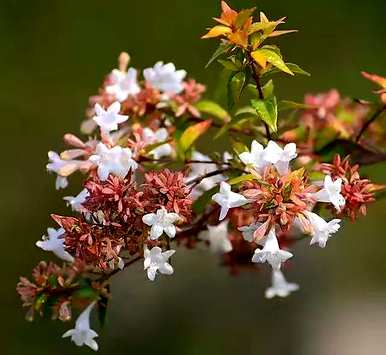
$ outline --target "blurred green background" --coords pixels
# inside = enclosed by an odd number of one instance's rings
[[[219,12],[219,0],[112,0],[108,1],[92,0],[0,0],[0,36],[2,148],[0,213],[2,289],[0,296],[0,355],[37,355],[84,354],[92,350],[77,347],[59,337],[69,326],[58,322],[38,321],[33,324],[26,323],[15,288],[19,275],[28,275],[40,259],[51,257],[34,247],[34,243],[50,224],[49,213],[67,213],[61,197],[79,191],[79,181],[72,179],[72,189],[59,194],[54,191],[54,177],[45,173],[46,156],[48,149],[61,150],[63,133],[77,132],[90,94],[95,93],[102,79],[116,64],[116,57],[123,49],[130,52],[135,66],[145,68],[158,60],[171,61],[197,79],[208,84],[209,94],[219,82],[219,67],[203,70],[207,59],[215,47],[215,42],[198,39]],[[139,264],[118,277],[113,284],[114,297],[106,329],[100,332],[100,354],[163,354],[212,355],[245,354],[328,355],[385,354],[386,342],[386,202],[381,200],[370,208],[368,217],[360,219],[355,225],[348,223],[325,250],[310,247],[304,242],[296,246],[294,264],[287,273],[289,279],[300,283],[302,289],[287,299],[267,301],[263,298],[264,288],[270,283],[267,269],[260,273],[246,273],[236,278],[218,265],[219,260],[205,250],[179,251],[175,261],[175,276],[160,278],[156,284],[147,281]],[[386,75],[385,24],[386,4],[385,0],[335,0],[249,1],[233,0],[229,3],[235,7],[257,6],[273,18],[288,16],[287,28],[298,28],[300,32],[279,40],[287,60],[298,63],[313,74],[312,78],[282,78],[277,85],[282,99],[301,99],[305,91],[315,92],[337,87],[344,95],[371,99],[371,85],[360,76],[361,69]],[[385,167],[368,168],[368,174],[379,182],[386,181]]]

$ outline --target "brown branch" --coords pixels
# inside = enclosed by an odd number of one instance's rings
[[[365,132],[369,127],[377,118],[381,116],[384,111],[386,110],[386,104],[385,104],[375,112],[365,124],[364,124],[356,138],[355,142],[358,143],[360,139]]]

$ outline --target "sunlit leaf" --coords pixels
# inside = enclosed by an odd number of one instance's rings
[[[230,179],[228,182],[230,185],[234,185],[239,183],[241,182],[254,180],[255,178],[256,177],[252,174],[246,174],[235,178]]]
[[[206,132],[209,127],[210,127],[212,120],[206,120],[189,127],[185,130],[180,139],[179,144],[183,152],[186,152],[192,145],[202,134]]]
[[[268,62],[282,71],[291,75],[295,75],[293,73],[288,67],[283,60],[280,55],[275,52],[274,50],[266,48],[260,48],[262,49],[258,49],[251,54],[254,59],[264,57],[266,60]],[[257,61],[256,62],[260,65]]]
[[[208,31],[208,33],[201,37],[202,39],[218,37],[219,36],[231,33],[232,32],[231,27],[218,25],[219,26],[215,26]]]
[[[200,112],[208,114],[213,116],[225,122],[229,122],[231,118],[228,112],[218,104],[212,101],[208,100],[203,100],[198,102],[195,106]]]

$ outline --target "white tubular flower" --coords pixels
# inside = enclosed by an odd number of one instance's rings
[[[267,146],[264,150],[263,154],[263,158],[265,161],[274,165],[280,175],[284,175],[288,173],[289,169],[289,162],[297,157],[296,148],[296,144],[292,143],[286,144],[283,150],[278,144],[273,141],[269,141]]]
[[[64,238],[59,238],[65,234],[65,230],[63,228],[57,229],[51,228],[47,228],[48,236],[43,235],[42,240],[36,241],[36,246],[46,251],[50,251],[54,253],[57,257],[65,261],[72,263],[74,260],[73,256],[66,251],[64,247]]]
[[[55,186],[56,190],[65,189],[68,185],[68,181],[67,177],[65,177],[58,175],[55,182]]]
[[[144,128],[142,136],[143,140],[149,145],[166,141],[169,136],[168,132],[166,128],[161,128],[154,132],[151,128]],[[152,154],[155,159],[159,159],[166,156],[170,156],[173,152],[172,146],[167,143],[159,146],[151,151],[150,154]]]
[[[168,260],[175,252],[175,250],[168,250],[163,253],[161,247],[154,247],[150,250],[146,248],[144,251],[144,270],[147,270],[147,275],[150,281],[154,281],[158,270],[162,274],[169,275],[173,274],[174,271],[172,266],[169,264]]]
[[[331,176],[326,175],[324,181],[324,185],[321,190],[314,194],[315,198],[320,202],[332,203],[338,212],[345,204],[345,199],[341,194],[342,180],[343,179],[339,178],[334,181],[333,182]]]
[[[116,101],[107,108],[107,110],[103,109],[99,104],[95,104],[94,108],[96,115],[93,119],[101,129],[104,132],[108,133],[118,129],[118,125],[128,120],[128,116],[119,114],[121,108],[121,104],[117,101]]]
[[[53,151],[49,151],[48,154],[49,162],[46,166],[47,170],[54,173],[58,174],[55,185],[57,190],[66,188],[68,185],[67,175],[68,176],[78,169],[78,162],[73,160],[64,160],[60,158],[59,154]]]
[[[82,205],[86,200],[89,196],[89,192],[87,189],[83,189],[77,196],[67,196],[63,198],[66,202],[67,200],[67,205],[71,207],[73,211],[81,212],[85,211],[85,209]]]
[[[265,292],[265,297],[269,299],[270,299],[276,296],[281,297],[285,297],[289,296],[291,292],[297,291],[299,288],[298,284],[294,283],[288,283],[285,278],[283,274],[280,270],[272,270],[272,286],[268,288]]]
[[[277,270],[280,269],[282,263],[286,261],[294,255],[287,251],[280,249],[274,228],[272,228],[268,235],[265,243],[263,249],[256,249],[252,258],[252,262],[258,263],[262,263],[267,262],[271,265],[273,269]]]
[[[119,146],[116,146],[110,149],[102,143],[98,143],[96,150],[96,154],[91,156],[89,160],[98,167],[98,175],[101,181],[106,181],[110,173],[122,178],[126,176],[130,169],[133,171],[137,169],[138,165],[135,160],[132,159],[132,151],[128,148],[123,148]]]
[[[215,202],[221,206],[221,210],[219,218],[220,221],[225,218],[230,208],[234,208],[242,206],[248,203],[248,200],[242,195],[231,191],[231,186],[227,183],[223,181],[220,185],[220,189],[219,193],[216,193],[212,198]]]
[[[241,232],[244,239],[249,242],[253,242],[254,240],[254,232],[263,224],[261,223],[254,223],[249,225],[240,227],[237,229]],[[264,240],[260,241],[263,242],[263,241]]]
[[[264,148],[261,144],[254,140],[251,145],[251,151],[249,152],[244,152],[239,155],[240,160],[246,165],[250,165],[259,172],[260,172],[264,169],[267,164],[264,160],[263,158],[263,154]]]
[[[69,330],[62,335],[63,338],[72,336],[71,339],[77,346],[81,346],[85,345],[89,346],[92,350],[97,351],[98,349],[98,345],[94,338],[99,336],[96,332],[90,328],[90,314],[92,310],[95,305],[94,301],[80,314],[76,321],[74,329]]]
[[[137,70],[133,68],[129,68],[127,73],[121,71],[115,68],[110,75],[111,85],[106,87],[106,92],[109,94],[114,95],[117,100],[121,102],[125,100],[130,96],[133,96],[139,93],[141,89],[137,81]]]
[[[185,70],[176,70],[175,65],[172,63],[165,64],[161,61],[155,64],[154,67],[145,69],[143,73],[146,81],[153,87],[159,90],[168,94],[178,94],[183,91],[183,80],[187,74]]]
[[[328,240],[332,234],[336,233],[339,229],[341,220],[339,219],[334,219],[328,222],[326,221],[318,215],[309,211],[304,212],[311,225],[312,229],[311,233],[312,237],[310,244],[311,245],[318,243],[320,247],[324,248]]]
[[[174,223],[179,220],[179,215],[176,213],[168,213],[164,207],[162,207],[155,212],[157,213],[150,213],[143,216],[142,220],[146,225],[151,226],[150,234],[149,235],[149,239],[154,240],[158,239],[164,232],[171,238],[174,238],[176,233],[176,228]]]
[[[209,242],[210,250],[214,253],[222,254],[230,252],[233,248],[231,243],[228,237],[228,220],[227,220],[215,226],[207,225],[207,231],[200,232],[199,236],[201,239]]]

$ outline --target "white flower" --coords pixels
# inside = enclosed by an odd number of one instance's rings
[[[268,163],[264,161],[263,156],[264,147],[261,144],[254,140],[251,145],[251,151],[249,152],[244,152],[239,155],[240,160],[246,165],[250,165],[258,171],[260,172],[264,169],[267,164]]]
[[[164,92],[170,94],[177,94],[183,91],[183,86],[182,84],[187,72],[184,70],[179,70],[177,71],[173,63],[164,64],[162,61],[155,63],[154,67],[145,69],[144,72],[144,76],[147,82],[151,84],[151,86]]]
[[[129,68],[127,73],[121,71],[116,69],[113,70],[110,76],[111,83],[112,84],[106,87],[106,92],[110,94],[115,96],[118,101],[122,102],[128,98],[128,96],[133,96],[139,93],[141,89],[140,88],[137,81],[137,70],[133,68]]]
[[[223,181],[220,185],[220,189],[219,193],[216,193],[212,198],[215,202],[221,206],[221,210],[219,220],[223,220],[226,216],[230,208],[239,207],[248,203],[248,200],[242,195],[231,191],[231,186],[227,183]]]
[[[53,151],[49,151],[48,154],[49,162],[46,166],[47,170],[54,173],[58,174],[55,185],[57,190],[67,188],[68,184],[67,176],[74,172],[78,167],[78,162],[73,160],[65,160],[61,159],[57,153]]]
[[[152,240],[156,240],[165,232],[170,238],[174,238],[176,233],[176,228],[174,224],[179,218],[179,215],[175,213],[168,213],[164,207],[162,207],[155,212],[157,213],[150,213],[143,216],[142,220],[146,225],[151,226],[149,237]]]
[[[59,238],[65,234],[65,230],[63,228],[57,229],[51,228],[47,228],[48,236],[42,236],[42,240],[36,241],[36,246],[46,251],[50,251],[54,253],[58,257],[63,260],[72,263],[75,259],[64,249],[64,238]]]
[[[261,223],[254,223],[249,225],[240,227],[238,229],[242,234],[244,239],[249,242],[253,242],[254,240],[254,233],[261,225]],[[262,240],[261,242],[263,242]]]
[[[143,131],[142,137],[144,141],[147,145],[163,142],[167,140],[169,135],[167,129],[161,128],[154,132],[151,128],[144,128]],[[170,156],[173,152],[171,145],[167,143],[161,145],[154,149],[150,152],[154,157],[155,159],[159,159],[166,156]]]
[[[130,169],[134,170],[139,166],[132,158],[132,151],[128,148],[123,148],[119,146],[116,146],[110,149],[102,143],[98,143],[96,150],[96,154],[91,156],[89,160],[98,167],[98,174],[99,178],[103,181],[107,180],[110,173],[122,178],[126,176]]]
[[[71,206],[72,210],[75,211],[80,212],[85,211],[85,209],[82,205],[86,200],[89,196],[89,192],[87,189],[83,189],[77,196],[67,196],[63,198],[66,202],[67,200],[67,205]]]
[[[339,219],[334,219],[328,222],[326,221],[318,215],[309,211],[304,212],[311,225],[312,229],[311,233],[312,237],[310,244],[318,243],[320,247],[324,248],[328,240],[332,234],[336,233],[339,229],[341,220]]]
[[[91,303],[79,316],[76,321],[74,329],[69,330],[63,334],[63,338],[71,336],[71,340],[78,346],[82,346],[85,345],[89,346],[92,350],[97,351],[98,349],[98,343],[93,339],[99,335],[96,332],[90,328],[90,323],[89,319],[91,311],[95,304],[96,303]]]
[[[296,143],[290,143],[285,145],[284,149],[282,148],[273,141],[269,141],[267,147],[264,149],[263,158],[266,162],[273,164],[276,168],[280,175],[284,175],[288,173],[289,169],[289,162],[297,157],[296,148]]]
[[[334,181],[333,182],[331,176],[326,175],[324,181],[324,186],[321,190],[314,194],[315,198],[320,202],[332,203],[338,212],[345,204],[345,199],[341,194],[342,180],[343,179],[339,178]]]
[[[272,286],[268,288],[265,292],[265,297],[269,299],[270,299],[276,296],[281,297],[287,297],[290,293],[298,290],[299,288],[298,284],[294,283],[288,283],[285,278],[283,274],[280,270],[273,270],[272,273]]]
[[[147,275],[150,281],[154,281],[157,271],[158,271],[162,274],[169,275],[173,274],[174,271],[172,266],[168,263],[168,259],[175,253],[175,250],[168,250],[163,253],[161,247],[154,247],[150,250],[146,248],[144,251],[144,269],[147,270]]]
[[[296,151],[296,144],[292,143],[287,144],[283,150],[278,144],[273,141],[269,141],[265,149],[261,144],[254,140],[252,143],[250,152],[244,152],[239,155],[240,159],[243,163],[247,165],[251,165],[254,169],[260,173],[264,170],[264,168],[271,164],[273,164],[279,173],[279,174],[284,175],[288,173],[289,167],[289,162],[297,156]]]
[[[228,237],[228,220],[227,220],[215,226],[207,225],[207,231],[200,232],[199,236],[201,239],[209,242],[210,250],[214,253],[226,253],[230,252],[233,248],[231,243]]]
[[[117,100],[107,108],[107,110],[103,109],[99,104],[95,104],[94,108],[96,115],[93,119],[101,129],[104,132],[110,132],[118,129],[118,125],[128,120],[128,116],[124,115],[120,115],[119,113],[121,109],[121,105]]]
[[[55,186],[56,190],[65,189],[68,185],[68,181],[67,177],[65,177],[58,175],[56,179]]]
[[[252,262],[258,263],[262,263],[267,262],[271,265],[273,269],[280,269],[282,263],[286,261],[294,255],[287,251],[280,249],[274,228],[272,228],[269,233],[265,242],[263,249],[256,249],[252,258]]]

